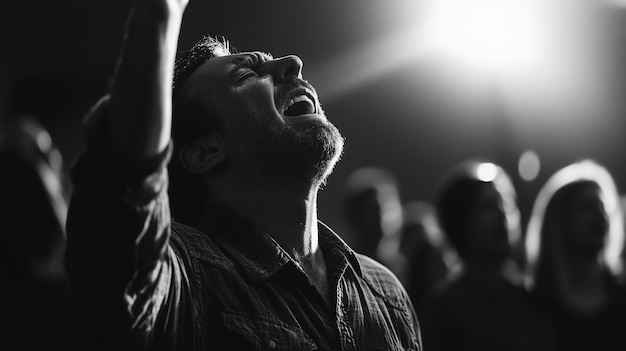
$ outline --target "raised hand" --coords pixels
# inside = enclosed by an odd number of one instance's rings
[[[170,139],[171,121],[171,86],[176,50],[183,14],[189,0],[135,0],[127,25],[125,41],[112,86],[108,125],[109,133],[114,155],[123,163],[131,165],[161,153],[166,147]]]

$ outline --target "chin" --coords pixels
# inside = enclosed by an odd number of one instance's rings
[[[269,123],[263,123],[241,126],[236,142],[239,148],[246,149],[241,153],[247,156],[240,159],[242,169],[257,181],[274,182],[280,184],[287,182],[311,182],[315,184],[323,184],[342,155],[344,143],[344,138],[333,124],[328,121],[324,115],[311,114],[306,117],[292,117],[289,124]]]
[[[335,166],[342,156],[345,142],[343,137],[334,125],[328,123],[326,130],[327,135],[325,137],[326,141],[324,144],[323,153],[320,164],[319,170],[320,175],[317,180],[322,184],[325,183],[327,179],[333,171]]]
[[[339,147],[331,153],[325,153],[324,155],[316,154],[317,157],[301,157],[298,164],[292,164],[291,170],[286,172],[297,179],[309,180],[313,186],[320,186],[325,184],[328,178],[332,173],[341,156],[341,151],[342,147]]]
[[[341,157],[344,145],[344,139],[335,126],[325,120],[316,120],[310,127],[303,131],[298,131],[298,143],[290,150],[294,151],[284,159],[285,165],[290,165],[287,173],[291,173],[293,177],[308,179],[315,185],[323,185],[332,172],[335,166]]]
[[[325,185],[328,178],[332,173],[334,169],[335,166],[339,160],[341,155],[341,153],[339,153],[330,160],[324,165],[320,166],[318,173],[316,177],[314,177],[314,182],[320,185]]]

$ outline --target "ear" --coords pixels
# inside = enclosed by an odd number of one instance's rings
[[[189,171],[197,174],[208,173],[227,160],[227,156],[218,138],[213,136],[203,138],[194,140],[183,145],[180,153],[181,163],[184,168]]]

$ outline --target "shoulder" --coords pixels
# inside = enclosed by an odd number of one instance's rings
[[[360,266],[362,277],[370,288],[377,294],[384,298],[391,305],[398,308],[405,309],[410,304],[408,296],[402,284],[392,271],[382,264],[367,256],[357,253],[356,256]]]
[[[399,280],[392,271],[382,264],[372,258],[358,253],[354,253],[360,265],[361,270],[364,276],[377,283],[386,286],[394,286],[401,285]]]
[[[201,231],[197,229],[178,222],[172,221],[172,230],[171,243],[173,248],[181,254],[187,256],[190,261],[202,261],[219,268],[227,269],[231,269],[234,264],[228,257],[220,246],[211,238],[210,234]]]
[[[384,302],[385,306],[384,318],[391,322],[398,337],[402,340],[401,344],[408,349],[414,349],[421,350],[421,346],[420,325],[411,301],[405,289],[397,277],[385,266],[371,258],[360,254],[355,254],[360,266],[362,279],[370,289],[373,295],[378,296],[378,302]],[[371,308],[372,312],[377,308]],[[383,305],[378,305],[381,309]]]

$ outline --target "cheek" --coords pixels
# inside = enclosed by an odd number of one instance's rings
[[[230,103],[240,114],[252,114],[256,115],[263,114],[279,115],[274,99],[274,89],[271,77],[265,77],[263,78],[257,79],[238,87],[232,89]]]

